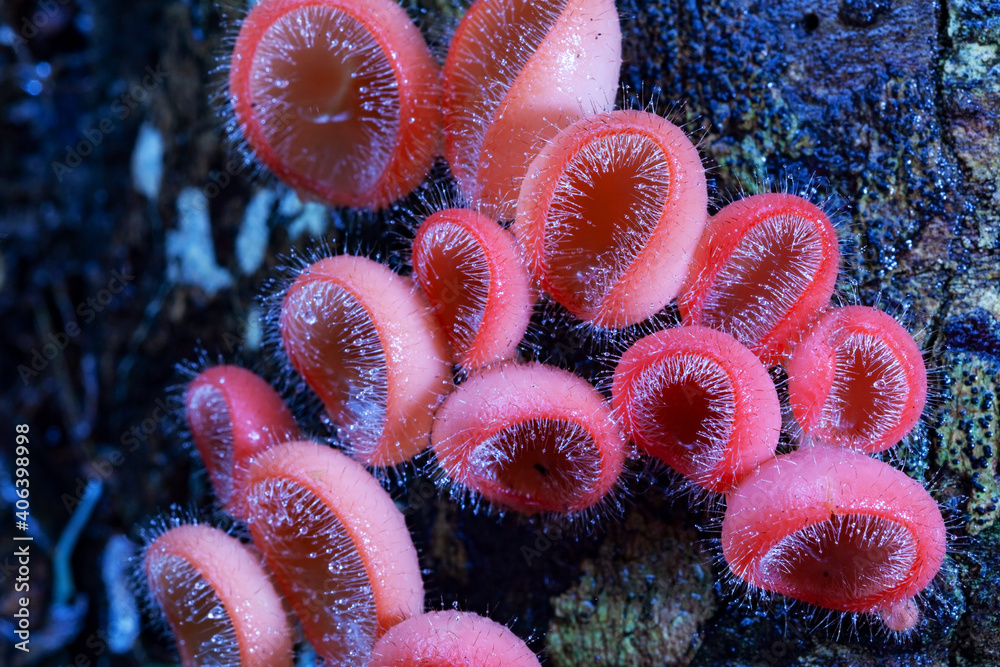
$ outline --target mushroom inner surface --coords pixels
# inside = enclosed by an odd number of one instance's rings
[[[378,629],[374,595],[362,557],[338,517],[310,490],[293,481],[279,478],[269,478],[254,485],[249,493],[250,523],[255,543],[266,545],[263,549],[267,563],[305,630],[307,636],[324,658],[334,664],[355,664],[370,653]]]
[[[917,556],[917,546],[913,535],[901,524],[877,516],[848,514],[833,516],[828,520],[801,529],[780,540],[760,561],[759,571],[766,588],[808,601],[830,601],[846,604],[891,588],[903,582],[911,571]]]
[[[591,435],[583,426],[569,420],[536,418],[517,423],[496,433],[477,447],[470,460],[470,470],[483,486],[484,495],[490,496],[490,488],[498,489],[501,495],[512,499],[520,505],[517,509],[539,511],[564,511],[585,497],[594,487],[601,470],[601,458]]]
[[[424,252],[419,270],[419,279],[429,297],[435,316],[447,335],[456,355],[462,355],[468,350],[480,329],[489,295],[491,274],[485,254],[475,238],[456,225],[443,223],[434,227],[424,245]]]
[[[191,393],[187,407],[187,413],[196,442],[219,499],[224,504],[228,503],[232,493],[233,479],[234,444],[230,411],[226,398],[222,391],[210,384],[203,384],[196,387]]]
[[[686,475],[700,468],[712,465],[720,458],[732,431],[735,411],[735,399],[732,386],[726,373],[712,360],[692,355],[678,355],[664,359],[645,369],[635,383],[633,414],[639,436],[651,447],[664,449],[669,463]]]
[[[910,394],[906,374],[885,342],[868,335],[851,335],[836,350],[836,372],[829,396],[823,410],[822,423],[836,441],[850,446],[876,440],[899,421],[905,398]]]
[[[167,553],[151,559],[148,566],[153,591],[175,633],[179,651],[186,664],[199,665],[240,664],[240,650],[234,626],[223,603],[201,573],[181,556]]]
[[[292,347],[296,366],[322,400],[340,441],[346,444],[355,455],[366,456],[375,450],[384,428],[389,390],[387,361],[378,331],[367,309],[347,290],[324,281],[311,281],[295,293],[294,302],[286,305],[286,311],[282,316],[284,328],[282,335],[286,345]]]
[[[262,38],[255,54],[251,75],[252,92],[265,138],[286,165],[314,181],[332,184],[339,190],[359,196],[372,188],[384,170],[394,149],[399,127],[400,99],[396,75],[387,55],[368,29],[353,17],[339,9],[316,5],[294,9],[270,26]]]
[[[543,270],[552,290],[563,304],[577,313],[596,310],[644,247],[660,220],[669,190],[670,170],[664,154],[656,144],[643,135],[622,132],[594,138],[575,153],[565,166],[553,194],[546,221]]]
[[[752,227],[738,242],[716,277],[703,305],[702,324],[728,333],[750,347],[763,340],[780,321],[786,317],[815,278],[824,258],[821,235],[815,223],[801,216],[779,215],[767,219]]]

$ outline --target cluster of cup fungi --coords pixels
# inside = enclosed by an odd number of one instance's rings
[[[458,26],[441,69],[407,14],[391,0],[261,0],[243,20],[232,56],[228,90],[237,134],[266,167],[303,196],[333,205],[382,210],[417,187],[443,152],[466,206],[439,209],[423,220],[413,240],[409,277],[367,257],[343,254],[304,266],[283,294],[275,318],[285,358],[321,401],[338,447],[305,439],[288,407],[267,381],[236,365],[208,367],[186,387],[185,406],[189,428],[221,505],[248,529],[252,544],[206,524],[175,522],[147,544],[141,564],[150,598],[174,633],[183,664],[291,665],[299,630],[325,665],[538,665],[537,657],[509,629],[482,616],[455,611],[424,612],[424,592],[416,550],[393,498],[373,475],[425,452],[445,487],[503,512],[582,516],[614,494],[628,459],[651,456],[725,504],[721,550],[733,577],[751,587],[835,611],[871,615],[891,631],[910,632],[921,620],[916,598],[938,572],[947,537],[939,507],[921,484],[873,456],[898,444],[920,419],[928,388],[922,356],[912,337],[892,317],[871,307],[831,305],[840,261],[837,235],[823,209],[790,193],[765,193],[738,199],[709,217],[706,179],[698,151],[681,129],[651,112],[612,109],[621,61],[621,33],[613,0],[476,0]],[[585,329],[608,340],[635,324],[648,332],[621,353],[610,382],[597,383],[551,365],[518,360],[518,350],[537,302],[556,303]],[[794,417],[794,448],[778,455],[783,409]],[[681,326],[662,328],[651,318],[673,302]],[[777,365],[788,375],[783,401],[768,370]]]

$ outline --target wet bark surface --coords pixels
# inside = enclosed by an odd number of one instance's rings
[[[890,460],[929,485],[948,518],[952,539],[945,565],[921,602],[926,621],[910,638],[890,638],[863,619],[841,618],[749,594],[728,580],[717,550],[719,505],[680,493],[670,476],[632,470],[623,502],[589,525],[492,517],[443,499],[423,473],[394,488],[422,557],[430,607],[457,605],[508,624],[553,664],[660,665],[990,665],[1000,662],[998,481],[997,390],[1000,352],[1000,4],[995,0],[679,1],[662,3],[618,2],[625,37],[622,104],[657,109],[699,138],[717,207],[744,192],[787,188],[826,205],[845,243],[839,299],[880,305],[917,335],[932,373],[933,400],[917,433]],[[275,206],[268,217],[267,254],[259,268],[242,270],[235,246],[249,202],[264,189],[284,193],[224,139],[225,114],[212,99],[226,73],[218,66],[239,9],[202,2],[14,0],[0,6],[0,361],[2,372],[0,486],[0,609],[4,664],[165,664],[174,660],[168,639],[144,617],[140,635],[130,642],[125,537],[139,544],[142,530],[164,514],[187,512],[223,524],[175,409],[187,367],[219,358],[255,368],[285,390],[307,430],[325,435],[314,400],[298,395],[271,341],[267,301],[300,258],[340,250],[367,252],[403,267],[405,233],[431,195],[416,195],[395,211],[377,215],[325,210],[305,222],[300,208]],[[13,424],[31,428],[32,653],[14,652],[6,619],[13,610]],[[230,281],[214,291],[194,284],[167,251],[181,223],[178,202],[194,190],[206,205],[216,268]],[[601,347],[554,332],[551,313],[533,332],[538,350],[561,349],[550,358],[590,375],[605,367],[591,358]],[[436,51],[443,54],[460,6],[409,6]],[[162,139],[162,177],[152,198],[133,177],[156,168],[132,165],[143,131]],[[81,532],[70,553],[55,548],[76,514]],[[302,225],[323,233],[296,235]]]

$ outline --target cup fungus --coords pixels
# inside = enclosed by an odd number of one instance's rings
[[[546,292],[576,316],[601,328],[619,328],[640,322],[664,308],[680,289],[707,219],[707,193],[704,172],[697,150],[680,128],[654,114],[637,111],[616,111],[581,120],[561,132],[535,157],[522,184],[517,205],[517,217],[512,229],[524,247],[532,270]]]
[[[876,453],[892,447],[910,432],[920,418],[927,395],[927,376],[921,353],[911,335],[889,315],[874,308],[858,306],[830,309],[822,315],[796,347],[787,366],[789,398],[793,413],[807,440],[850,447],[869,453]]]
[[[589,383],[567,371],[539,364],[507,364],[486,369],[470,377],[447,398],[436,415],[431,443],[445,476],[459,488],[477,493],[498,507],[525,513],[576,513],[594,506],[610,492],[620,476],[625,455],[623,438],[602,396]]]
[[[189,384],[185,396],[185,414],[195,443],[218,498],[230,513],[243,519],[246,511],[241,505],[244,496],[245,466],[254,455],[276,444],[300,438],[298,427],[287,405],[268,383],[250,371],[233,365],[221,365],[205,369]]]
[[[381,208],[413,190],[426,176],[437,148],[440,125],[440,82],[438,68],[423,38],[403,9],[391,0],[263,0],[254,6],[242,24],[232,57],[229,81],[230,95],[238,129],[261,162],[301,194],[335,205]]]
[[[622,37],[613,0],[475,0],[452,39],[440,87],[435,62],[418,31],[392,0],[261,0],[245,19],[235,44],[229,81],[235,128],[266,166],[302,194],[337,205],[380,208],[411,191],[429,170],[443,119],[445,155],[467,201],[512,224],[536,282],[571,313],[596,328],[615,329],[642,322],[678,296],[684,328],[657,332],[638,341],[621,358],[612,385],[615,412],[585,379],[543,364],[492,363],[510,356],[525,328],[532,295],[507,231],[477,212],[448,210],[427,219],[413,247],[414,273],[430,304],[408,279],[369,259],[346,256],[326,258],[304,269],[285,294],[279,317],[280,337],[292,365],[318,395],[350,456],[310,442],[273,443],[298,433],[282,402],[262,380],[232,366],[208,370],[191,383],[186,400],[191,428],[221,500],[246,523],[320,659],[335,665],[539,665],[533,653],[505,627],[471,614],[440,612],[422,615],[424,593],[417,556],[400,510],[361,464],[384,467],[406,461],[431,443],[444,478],[496,506],[528,514],[585,512],[610,494],[622,471],[627,445],[615,419],[620,416],[636,444],[705,488],[727,494],[722,551],[734,575],[748,585],[832,610],[875,614],[892,631],[910,631],[921,619],[915,598],[937,573],[945,553],[945,528],[938,506],[918,481],[852,448],[879,452],[912,429],[926,398],[926,376],[918,349],[903,329],[872,309],[834,309],[816,320],[832,295],[840,260],[836,232],[821,209],[792,194],[762,194],[731,203],[708,222],[705,175],[697,151],[680,129],[655,115],[636,111],[606,112],[617,92]],[[292,640],[281,602],[252,552],[234,539],[202,526],[182,526],[163,533],[145,550],[143,565],[151,593],[176,634],[184,664],[290,665]],[[778,397],[763,365],[787,361],[791,407],[806,436],[799,450],[773,457],[780,423]],[[450,386],[449,357],[472,374],[438,406]]]
[[[292,632],[282,602],[261,565],[258,556],[242,543],[218,529],[204,525],[176,525],[156,537],[144,550],[142,567],[151,599],[162,611],[173,633],[184,667],[207,665],[243,665],[247,667],[292,667]]]
[[[292,365],[321,399],[340,439],[353,457],[370,466],[390,466],[408,460],[427,447],[433,413],[450,382],[447,345],[422,295],[408,278],[401,277],[385,266],[367,258],[342,255],[321,260],[304,269],[286,293],[279,318],[280,336]]]
[[[939,507],[921,484],[885,463],[849,449],[810,445],[764,463],[728,496],[722,528],[722,552],[733,573],[750,586],[777,593],[827,609],[875,614],[897,632],[912,629],[920,618],[914,600],[937,573],[946,550],[946,531]]]
[[[440,611],[414,616],[391,628],[376,644],[369,667],[539,667],[540,663],[524,642],[504,626],[487,618],[468,612]]]
[[[616,96],[621,62],[621,32],[614,0],[476,0],[468,10],[453,36],[442,76],[442,100],[446,157],[465,196],[473,203],[484,206],[500,220],[513,218],[519,183],[534,155],[555,132],[585,115],[610,108]]]
[[[782,193],[765,193],[734,201],[721,210],[712,218],[695,254],[687,286],[678,304],[684,324],[704,325],[727,332],[755,352],[766,365],[774,365],[782,360],[810,320],[829,302],[835,285],[839,262],[839,248],[835,230],[824,212],[801,197]]]
[[[527,328],[533,304],[527,273],[514,237],[493,220],[475,211],[460,209],[448,209],[431,214],[422,224],[413,242],[412,259],[414,278],[425,294],[442,329],[448,336],[456,363],[467,371],[512,357]]]
[[[703,327],[683,327],[663,330],[640,339],[623,355],[615,371],[612,389],[614,406],[632,440],[644,451],[709,491],[720,493],[728,492],[762,462],[774,456],[781,428],[780,404],[774,385],[765,368],[753,353],[729,335]]]
[[[424,593],[417,555],[403,517],[390,496],[360,464],[336,450],[310,442],[285,443],[263,453],[250,464],[247,487],[248,524],[251,533],[277,583],[301,623],[304,633],[319,656],[335,665],[364,664],[376,640],[391,626],[412,615],[422,613]]]

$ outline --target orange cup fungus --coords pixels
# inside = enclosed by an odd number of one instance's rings
[[[237,366],[221,365],[203,370],[188,386],[185,396],[185,414],[195,443],[217,496],[226,509],[235,516],[243,518],[246,509],[242,507],[247,462],[256,454],[276,444],[299,438],[299,429],[287,405],[268,383],[252,372]]]
[[[820,209],[801,197],[780,193],[765,193],[744,198],[727,205],[712,218],[695,254],[688,283],[679,305],[684,324],[702,325],[725,331],[754,351],[766,365],[775,365],[784,359],[806,326],[828,303],[833,293],[839,266],[839,251],[837,235],[827,215]]]
[[[422,224],[413,242],[412,261],[414,278],[425,294],[441,329],[447,334],[455,362],[467,371],[512,357],[527,328],[534,299],[515,238],[494,220],[474,211],[462,209],[446,209],[432,214]]]
[[[440,611],[414,616],[391,628],[376,644],[369,667],[540,667],[539,661],[523,641],[504,626],[487,618],[468,612]]]
[[[926,369],[920,351],[911,335],[889,315],[874,308],[858,306],[830,309],[819,318],[795,349],[787,365],[789,400],[794,415],[807,441],[855,448],[868,453],[876,453],[892,447],[905,437],[917,423],[923,410],[927,393]]]
[[[379,209],[412,191],[426,176],[437,148],[440,128],[440,72],[419,30],[394,0],[261,0],[243,20],[232,57],[229,79],[230,97],[240,132],[262,163],[301,194],[334,205]]]
[[[453,36],[442,75],[442,104],[444,121],[445,155],[465,197],[502,221],[512,219],[520,181],[533,157],[558,130],[584,116],[611,108],[617,93],[621,60],[621,32],[614,0],[562,0],[539,2],[532,0],[477,0],[467,11]]]
[[[526,513],[576,513],[592,507],[604,499],[618,481],[625,459],[624,440],[602,396],[588,382],[566,371],[541,364],[507,364],[488,368],[470,377],[447,398],[437,414],[432,435],[432,447],[444,473],[459,488],[475,492],[499,508]]]
[[[206,525],[178,525],[162,533],[146,547],[142,560],[142,569],[151,599],[162,611],[175,639],[184,667],[212,664],[254,667],[292,667],[292,631],[283,604],[254,551],[220,530]]]
[[[599,505],[617,485],[628,452],[618,420],[638,447],[709,491],[727,494],[721,548],[733,574],[747,585],[841,612],[875,614],[891,631],[909,631],[921,620],[915,598],[940,569],[947,537],[940,509],[920,483],[861,452],[882,452],[913,428],[927,397],[926,371],[914,341],[892,318],[868,308],[828,308],[840,263],[837,235],[823,210],[792,194],[762,194],[735,201],[709,220],[705,174],[697,150],[681,129],[654,114],[609,110],[617,92],[622,36],[613,0],[475,0],[453,37],[440,81],[436,63],[418,30],[393,0],[261,0],[247,15],[237,39],[228,83],[237,129],[266,167],[304,196],[332,204],[380,209],[412,191],[429,171],[443,122],[445,155],[464,197],[478,211],[451,209],[430,215],[416,234],[412,281],[369,259],[344,255],[322,259],[302,270],[284,296],[278,321],[288,361],[318,396],[348,455],[300,438],[294,419],[267,382],[230,365],[209,369],[193,380],[184,399],[192,433],[221,502],[248,525],[255,544],[318,655],[329,664],[452,666],[458,664],[538,667],[537,657],[505,627],[471,613],[423,612],[424,592],[417,555],[400,510],[364,466],[395,466],[432,446],[443,480],[501,509],[526,513],[583,513]],[[142,565],[151,593],[177,637],[183,663],[290,665],[293,639],[280,599],[252,550],[217,530],[180,525],[147,546]],[[676,298],[684,326],[640,338],[622,357],[612,380],[613,410],[589,381],[554,367],[510,362],[528,324],[536,287],[594,329],[623,329],[651,318]],[[764,365],[787,363],[791,409],[802,430],[803,447],[775,457],[781,423],[778,395]],[[452,393],[450,360],[469,376]]]
[[[761,464],[728,498],[722,529],[722,552],[734,575],[753,587],[785,595],[823,608],[845,612],[877,614],[892,631],[910,631],[920,618],[913,598],[930,582],[940,567],[946,548],[946,529],[938,506],[920,483],[883,462],[849,449],[816,445],[804,447]]]
[[[702,327],[681,327],[660,331],[640,339],[622,357],[615,371],[612,389],[615,408],[632,440],[646,453],[659,459],[681,474],[709,491],[727,493],[762,462],[773,457],[778,443],[781,425],[780,403],[773,383],[765,368],[753,353],[727,334]]]
[[[355,458],[369,466],[391,466],[410,459],[428,446],[433,413],[450,383],[447,343],[424,298],[409,279],[399,276],[387,267],[367,258],[343,255],[321,260],[304,269],[285,294],[279,318],[280,335],[291,364],[322,401],[342,443]]]
[[[704,171],[697,150],[681,129],[657,115],[638,111],[615,111],[581,120],[559,133],[534,159],[522,184],[517,205],[517,217],[512,229],[524,247],[533,272],[544,290],[577,317],[600,328],[620,328],[637,323],[657,313],[676,296],[686,278],[689,264],[707,221],[707,192]]]
[[[301,623],[303,631],[318,654],[333,665],[352,664],[366,660],[376,640],[397,622],[423,611],[424,592],[417,555],[403,516],[390,496],[360,464],[338,451],[310,442],[292,442],[272,448],[253,461],[249,469],[247,488],[248,523],[251,533],[277,583]]]

